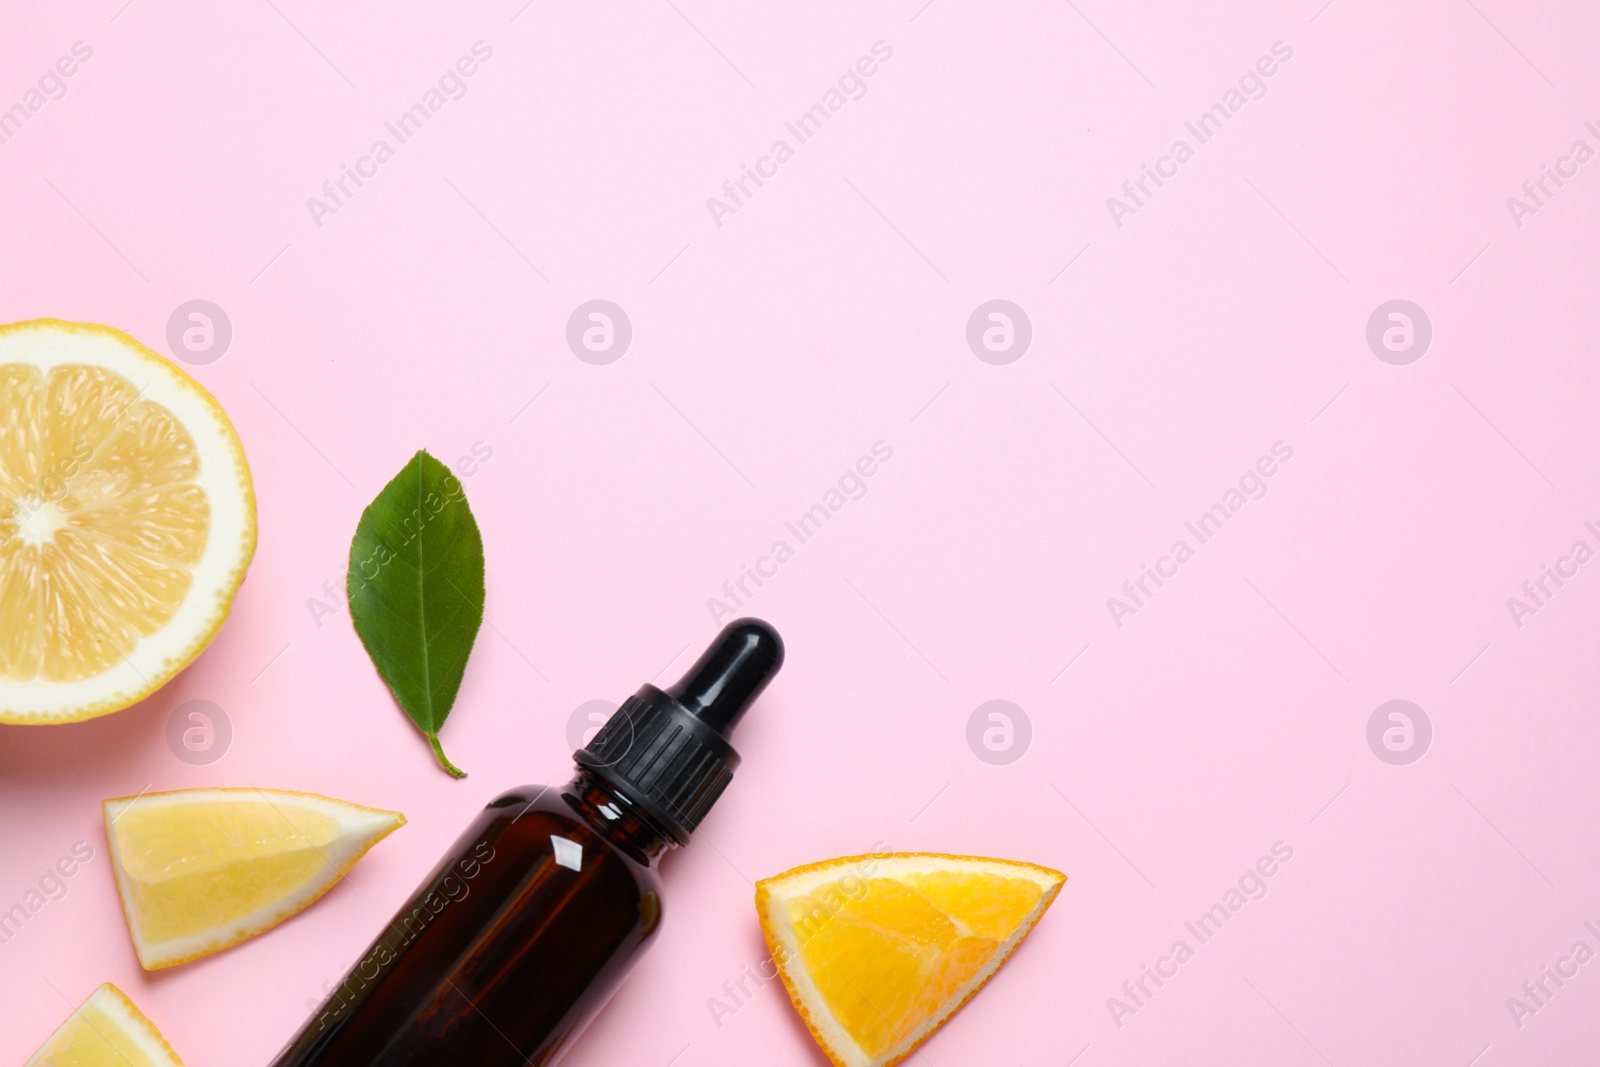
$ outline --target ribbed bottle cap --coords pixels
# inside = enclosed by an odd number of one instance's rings
[[[665,692],[648,683],[618,709],[587,746],[574,753],[576,762],[636,805],[680,844],[684,845],[726,787],[741,759],[727,738],[747,709],[783,664],[783,642],[771,625],[749,618],[732,621],[678,683]]]

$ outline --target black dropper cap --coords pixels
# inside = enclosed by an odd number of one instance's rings
[[[588,745],[573,754],[578,764],[636,806],[681,844],[685,843],[726,787],[741,759],[726,738],[784,662],[784,644],[774,628],[759,619],[745,618],[730,622],[678,683],[665,691],[647,683],[616,711]]]

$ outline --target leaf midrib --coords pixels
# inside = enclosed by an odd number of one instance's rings
[[[437,734],[440,725],[434,718],[434,696],[431,684],[431,670],[426,610],[424,533],[426,522],[425,517],[416,535],[417,555],[417,594],[419,609],[419,632],[422,645],[423,691],[427,707],[428,730],[431,736]],[[420,451],[412,460],[416,473],[417,495],[417,513],[421,515],[423,504],[423,473]]]

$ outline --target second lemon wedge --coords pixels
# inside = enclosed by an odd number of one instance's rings
[[[243,788],[187,790],[108,800],[103,805],[113,868],[135,950],[145,970],[162,969],[219,951],[273,927],[321,897],[377,842],[405,823],[403,815],[307,793]]]
[[[156,1028],[117,986],[105,982],[57,1029],[40,1049],[25,1063],[23,1067],[183,1067],[181,1061]]]

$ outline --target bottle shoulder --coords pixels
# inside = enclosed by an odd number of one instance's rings
[[[567,811],[566,807],[559,800],[560,786],[533,784],[513,788],[501,793],[485,806],[489,809],[516,808],[531,811]]]
[[[549,855],[559,864],[588,863],[601,854],[630,873],[643,893],[659,889],[657,873],[646,859],[612,838],[604,819],[586,817],[582,803],[567,788],[534,784],[511,789],[499,795],[486,806],[483,817],[498,829],[496,836],[527,856],[536,853]]]

